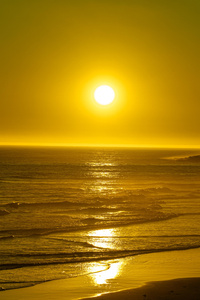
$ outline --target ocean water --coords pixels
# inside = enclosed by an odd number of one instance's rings
[[[148,253],[196,248],[200,247],[200,150],[181,149],[80,148],[32,147],[0,147],[0,286],[1,290],[25,287],[52,280],[68,278],[90,273],[96,273],[108,269],[109,261],[120,258]]]

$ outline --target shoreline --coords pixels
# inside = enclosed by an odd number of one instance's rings
[[[198,278],[179,278],[171,280],[163,281],[158,281],[148,282],[144,285],[138,288],[124,290],[112,293],[108,293],[103,295],[87,298],[82,298],[82,300],[90,300],[94,299],[99,300],[119,300],[123,299],[130,300],[138,300],[142,299],[151,300],[159,300],[164,299],[168,300],[172,299],[177,300],[196,300],[200,299],[200,277]]]
[[[95,262],[92,266],[89,274],[71,278],[51,281],[39,284],[31,287],[2,291],[0,293],[1,300],[28,300],[67,300],[90,299],[99,296],[99,300],[110,299],[120,299],[124,296],[127,300],[128,294],[135,295],[136,292],[143,296],[140,299],[134,296],[136,300],[142,299],[151,300],[144,296],[147,292],[145,292],[146,288],[150,289],[148,293],[157,293],[157,289],[160,291],[168,289],[168,285],[159,283],[169,281],[181,281],[189,278],[194,289],[197,290],[196,285],[200,286],[200,248],[195,249],[146,254],[121,259],[117,259],[110,261],[110,267],[106,270],[95,273]],[[178,298],[154,298],[153,296],[152,300],[161,299],[180,299]],[[180,298],[181,300],[186,299],[193,300],[193,298]],[[175,286],[170,290],[178,288]],[[187,289],[191,290],[190,285]],[[154,287],[151,291],[152,284]],[[198,296],[195,300],[200,299]],[[104,260],[101,264],[105,264]]]

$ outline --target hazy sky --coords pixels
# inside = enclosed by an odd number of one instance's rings
[[[0,144],[62,143],[67,144],[121,144],[144,145],[173,145],[200,146],[200,6],[199,0],[88,0],[0,0],[0,35],[1,39],[0,52]],[[116,100],[109,107],[102,107],[94,102],[93,95],[95,88],[103,83],[112,86],[116,93]]]

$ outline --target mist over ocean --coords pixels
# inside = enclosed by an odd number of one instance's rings
[[[182,149],[96,148],[12,147],[0,147],[0,286],[2,290],[34,285],[46,281],[76,276],[93,272],[97,272],[107,268],[106,261],[134,255],[171,250],[180,250],[200,247],[200,150]]]

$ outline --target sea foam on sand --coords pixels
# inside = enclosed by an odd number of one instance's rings
[[[37,285],[33,287],[5,291],[1,293],[1,300],[52,300],[67,300],[98,296],[104,294],[109,294],[110,299],[128,299],[128,295],[132,293],[131,299],[154,299],[187,299],[194,300],[200,298],[196,298],[195,293],[199,295],[199,287],[200,269],[200,249],[190,249],[192,250],[174,251],[148,254],[105,262],[104,263],[110,264],[110,268],[104,271],[96,273],[92,273],[74,278],[63,280],[58,280]],[[184,281],[180,280],[176,280],[160,283],[160,281],[166,281],[179,278],[196,278],[195,280],[191,279]],[[190,298],[177,297],[184,294],[186,296],[192,289],[193,293]],[[154,283],[145,285],[145,283],[154,281]],[[163,296],[159,298],[157,295],[161,295],[161,291]],[[111,294],[118,291],[123,291],[119,293]],[[187,289],[187,294],[182,291]],[[152,296],[147,298],[147,293]],[[108,296],[102,299],[108,299]],[[142,286],[142,289],[137,289]],[[130,289],[134,289],[132,292]]]

